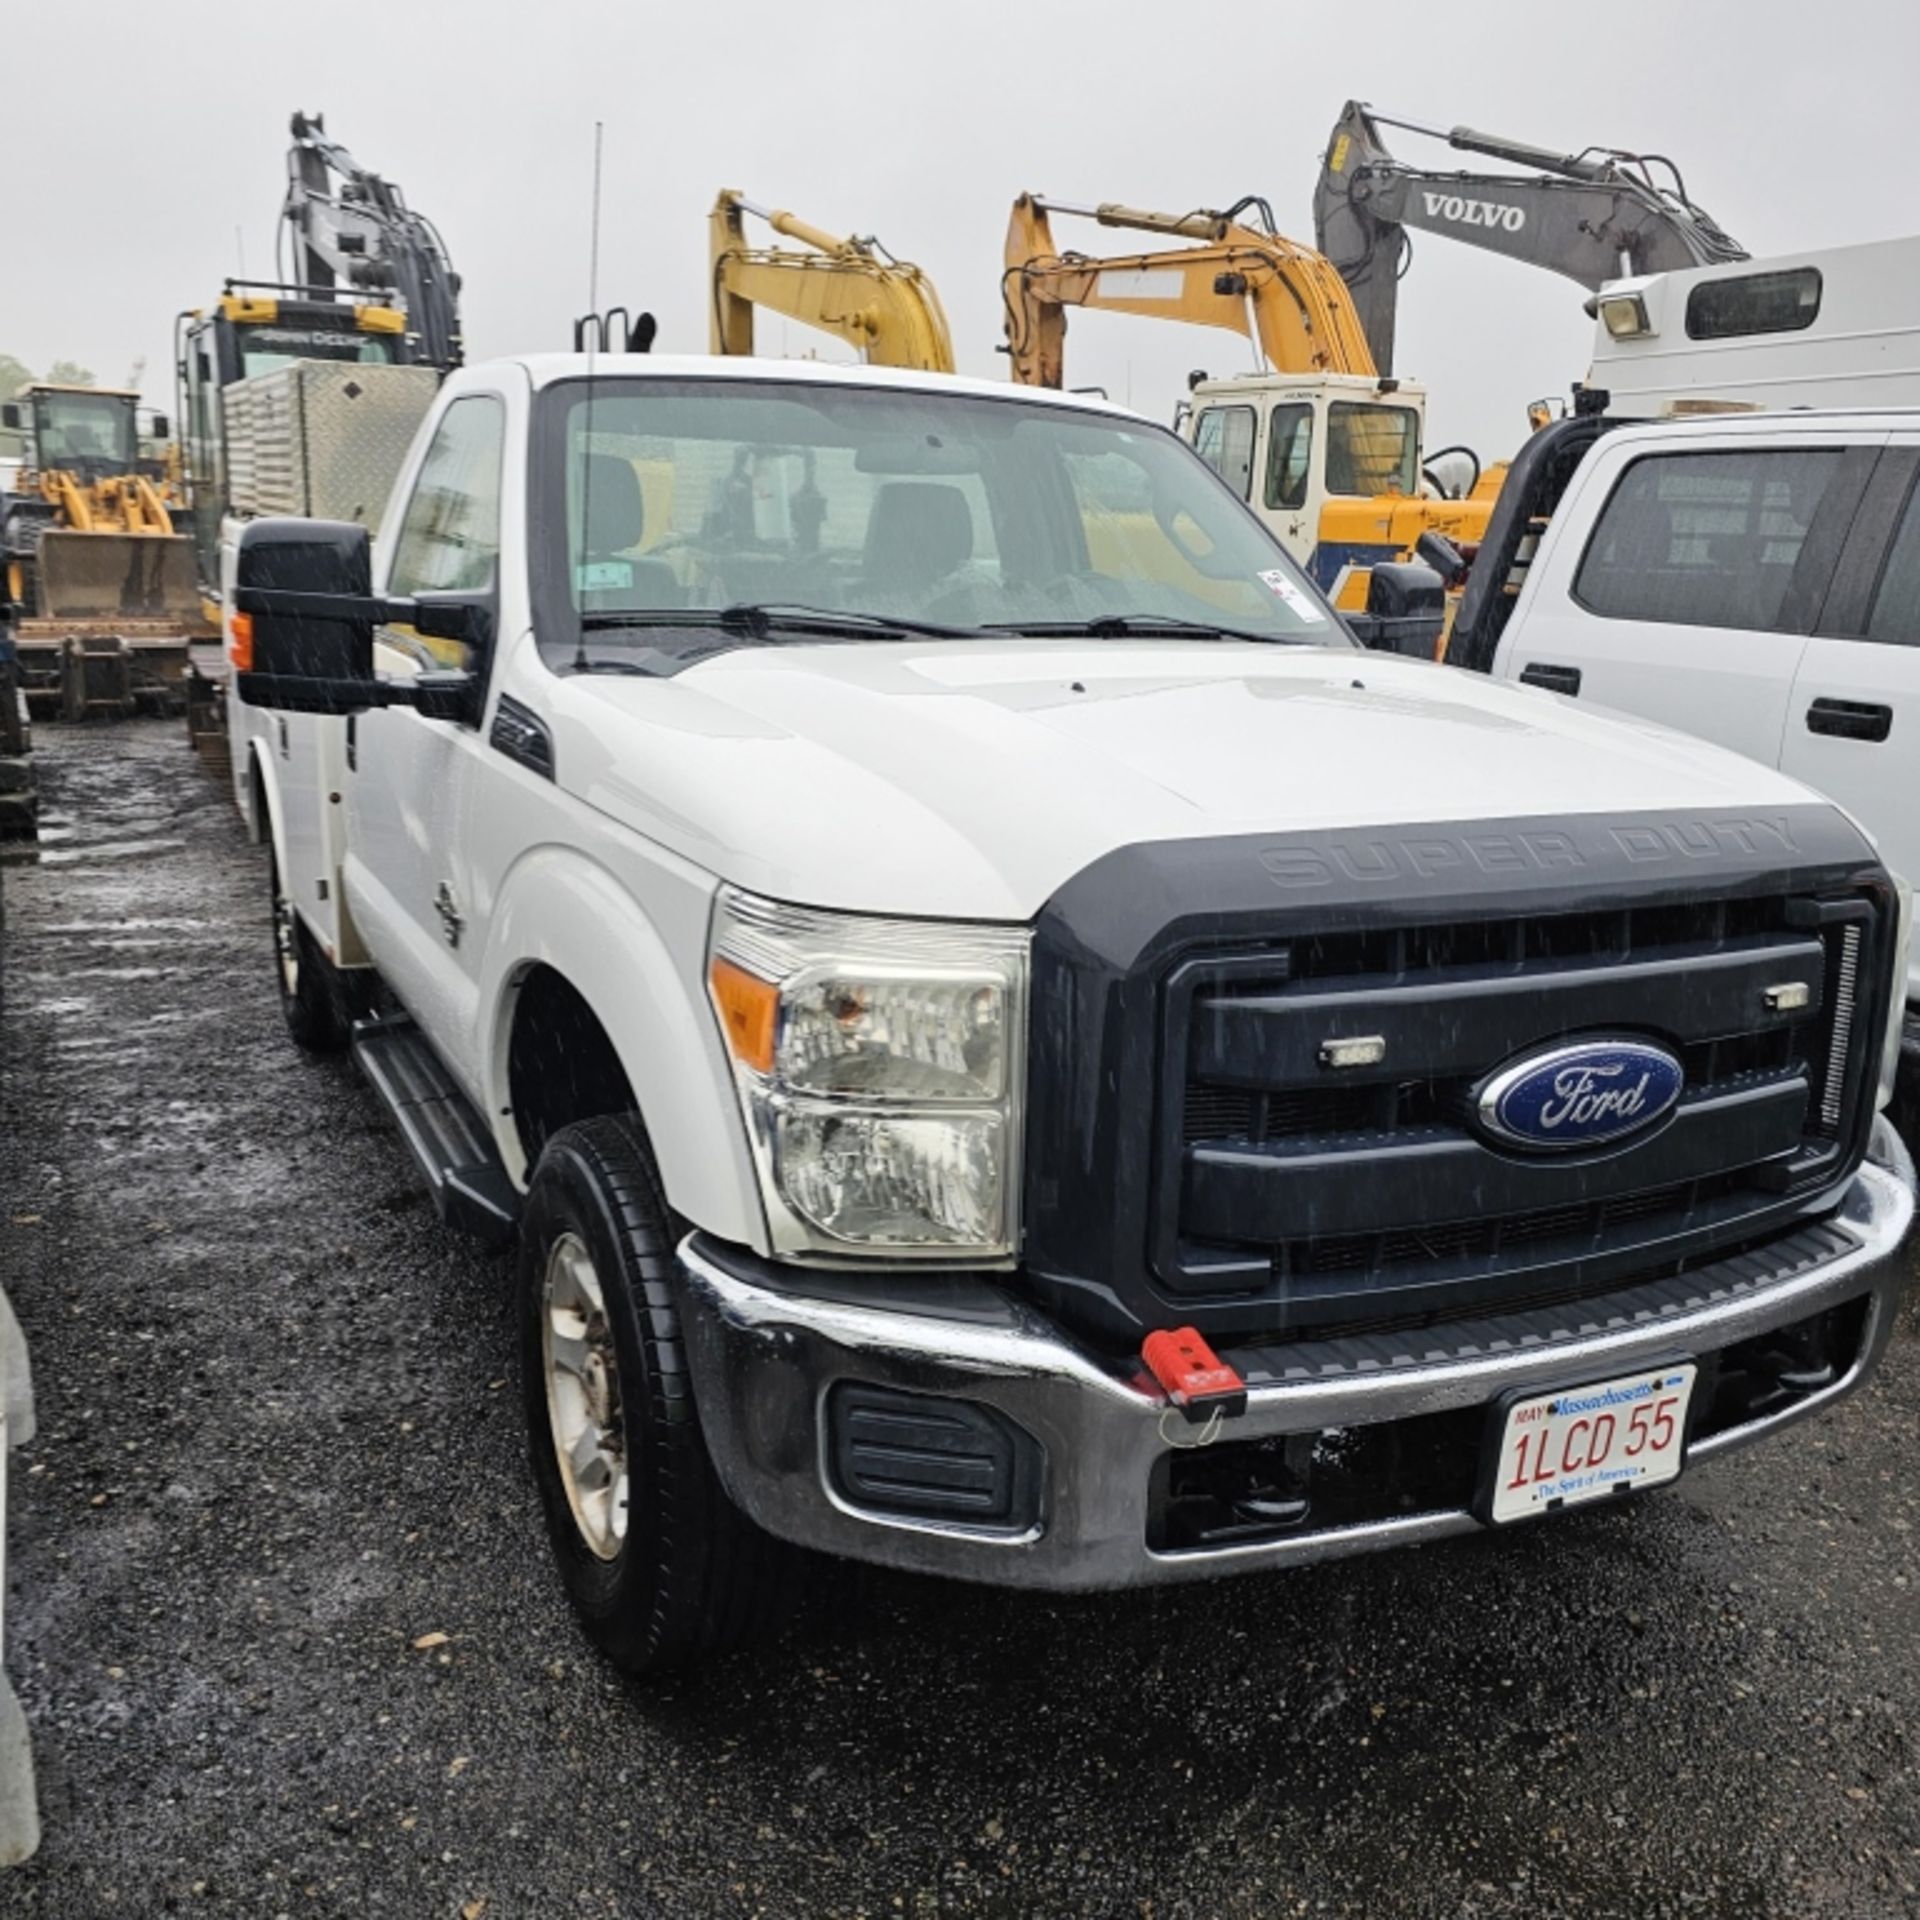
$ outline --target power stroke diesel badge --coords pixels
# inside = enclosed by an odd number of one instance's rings
[[[1622,1039],[1569,1044],[1529,1055],[1491,1076],[1477,1092],[1476,1107],[1480,1129],[1496,1140],[1532,1149],[1569,1150],[1620,1140],[1650,1127],[1672,1109],[1684,1089],[1685,1077],[1680,1061],[1666,1049],[1647,1042]]]

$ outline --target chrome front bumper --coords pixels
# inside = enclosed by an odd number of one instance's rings
[[[1148,1545],[1149,1486],[1156,1461],[1175,1442],[1193,1439],[1150,1382],[1091,1356],[1021,1301],[1001,1296],[990,1313],[897,1311],[865,1305],[853,1280],[833,1297],[745,1277],[693,1236],[680,1249],[682,1308],[700,1417],[719,1474],[732,1499],[769,1532],[834,1555],[995,1584],[1057,1589],[1119,1588],[1315,1560],[1473,1531],[1480,1523],[1465,1506],[1293,1533],[1253,1543],[1162,1553]],[[1709,1353],[1864,1297],[1868,1308],[1856,1358],[1839,1379],[1780,1412],[1696,1441],[1689,1460],[1704,1460],[1827,1407],[1860,1384],[1885,1350],[1908,1271],[1901,1254],[1915,1214],[1914,1164],[1885,1119],[1840,1209],[1767,1248],[1600,1300],[1425,1331],[1228,1352],[1249,1383],[1248,1408],[1222,1435],[1235,1441],[1371,1425],[1491,1402],[1506,1392],[1605,1379],[1684,1353]],[[861,1509],[839,1491],[828,1461],[826,1395],[840,1381],[985,1404],[1032,1437],[1045,1459],[1038,1519],[1006,1531]]]

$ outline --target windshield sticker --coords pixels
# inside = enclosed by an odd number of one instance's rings
[[[629,588],[633,585],[634,570],[632,562],[623,560],[603,560],[578,564],[575,569],[575,585],[581,591],[603,591]]]
[[[1273,593],[1280,597],[1297,616],[1310,623],[1320,623],[1326,618],[1321,608],[1281,569],[1263,571],[1257,576]]]

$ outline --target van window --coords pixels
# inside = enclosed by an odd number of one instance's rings
[[[1914,489],[1887,559],[1868,620],[1867,635],[1870,640],[1913,645],[1920,644],[1920,487]]]
[[[1247,406],[1210,407],[1198,415],[1194,445],[1201,458],[1244,500],[1250,499],[1255,431],[1255,410]]]
[[[1842,458],[1837,450],[1758,450],[1646,456],[1630,465],[1601,514],[1580,565],[1573,596],[1590,611],[1605,617],[1720,628],[1774,629],[1812,517]]]
[[[1818,269],[1809,267],[1711,280],[1696,284],[1689,293],[1685,316],[1686,333],[1693,340],[1712,340],[1802,330],[1811,326],[1819,313],[1823,281]]]
[[[1269,425],[1269,448],[1265,484],[1265,501],[1268,509],[1293,510],[1306,506],[1311,474],[1313,408],[1307,403],[1290,402],[1277,405],[1271,411]]]

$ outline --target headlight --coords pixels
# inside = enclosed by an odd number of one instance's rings
[[[1895,879],[1897,903],[1893,980],[1890,996],[1888,1031],[1885,1040],[1877,1105],[1882,1109],[1889,1106],[1894,1096],[1900,1061],[1907,1002],[1907,986],[1915,905],[1914,894],[1906,882]]]
[[[793,907],[724,889],[716,904],[708,971],[709,989],[733,1065],[777,1252],[947,1260],[1010,1259],[1016,1247],[1029,938],[1022,928],[882,920]]]

